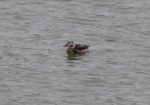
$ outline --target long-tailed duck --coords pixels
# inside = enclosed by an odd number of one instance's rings
[[[89,45],[79,44],[74,44],[74,42],[72,41],[68,41],[64,46],[64,47],[68,47],[69,48],[65,51],[68,53],[84,53],[88,51],[88,49]]]

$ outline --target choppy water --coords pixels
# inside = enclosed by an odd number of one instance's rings
[[[150,0],[91,0],[0,0],[0,104],[4,105],[79,105],[150,105],[150,27]],[[90,45],[89,53],[82,55],[71,56],[66,54],[65,50],[62,46],[69,40]]]

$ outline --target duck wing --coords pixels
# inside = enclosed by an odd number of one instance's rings
[[[89,46],[87,45],[79,44],[75,44],[75,49],[78,50],[83,50],[88,49]]]

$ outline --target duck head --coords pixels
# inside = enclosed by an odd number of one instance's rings
[[[74,47],[74,42],[73,41],[69,41],[63,46],[66,47]]]

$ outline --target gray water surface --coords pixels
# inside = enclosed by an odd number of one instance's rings
[[[0,0],[0,105],[150,105],[150,27],[150,0],[91,0],[12,0]],[[69,40],[75,41],[77,43],[81,43],[90,45],[88,53],[80,55],[69,55],[65,52],[66,48],[62,47]]]

